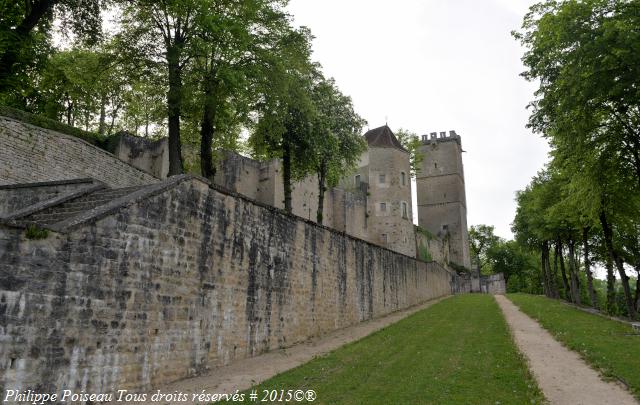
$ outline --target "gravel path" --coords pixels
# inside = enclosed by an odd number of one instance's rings
[[[503,312],[520,350],[528,358],[529,366],[546,398],[553,404],[613,404],[617,405],[638,404],[631,394],[620,385],[612,382],[606,382],[601,379],[598,373],[594,370],[576,353],[566,348],[557,341],[534,320],[523,313],[509,300],[505,296],[497,295],[496,299]]]
[[[227,393],[232,394],[239,390],[245,390],[266,380],[278,374],[305,363],[317,356],[321,356],[346,344],[360,339],[374,332],[399,321],[407,316],[424,309],[448,297],[443,297],[411,308],[393,313],[384,317],[365,322],[336,331],[320,338],[285,349],[274,351],[255,357],[237,361],[228,366],[218,368],[205,375],[184,380],[155,388],[147,393],[149,397],[158,390],[164,393],[182,392],[189,395],[199,393],[204,390],[208,393]],[[147,404],[168,404],[164,401],[154,402],[148,401]],[[194,401],[179,402],[185,405]]]

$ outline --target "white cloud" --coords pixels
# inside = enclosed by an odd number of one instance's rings
[[[509,33],[518,28],[531,2],[523,0],[456,0],[404,1],[326,0],[322,1],[292,0],[288,9],[294,15],[296,24],[310,27],[314,35],[314,58],[324,65],[325,74],[334,77],[344,93],[352,96],[356,109],[374,127],[384,124],[386,116],[392,129],[405,128],[420,133],[455,129],[463,138],[469,224],[492,224],[500,236],[511,237],[510,224],[515,213],[514,192],[523,188],[547,160],[547,143],[525,128],[528,116],[525,106],[533,97],[534,86],[518,76],[524,69],[520,61],[523,51]]]

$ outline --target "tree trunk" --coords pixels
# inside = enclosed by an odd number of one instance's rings
[[[291,145],[289,141],[286,132],[283,137],[282,154],[283,176],[284,198],[284,207],[287,212],[292,213],[292,202],[291,171]]]
[[[593,282],[593,275],[591,269],[591,263],[589,257],[589,245],[588,241],[589,233],[589,228],[584,226],[582,237],[583,246],[584,264],[585,270],[587,277],[588,291],[592,308],[598,308],[597,301],[597,297],[594,289]]]
[[[637,277],[636,281],[635,300],[634,298],[636,313],[640,312],[640,267],[636,266]]]
[[[109,136],[112,134],[115,123],[115,120],[121,107],[121,105],[115,105],[112,111],[110,124],[108,129],[107,132],[107,136]]]
[[[551,278],[554,288],[554,298],[560,298],[560,291],[558,288],[558,250],[554,248],[553,255],[553,271],[549,270],[551,274]],[[547,262],[551,262],[551,248],[547,242]]]
[[[322,225],[323,223],[324,202],[326,177],[327,167],[326,162],[322,162],[320,169],[318,172],[318,181],[319,185],[318,196],[317,221],[318,224]]]
[[[541,246],[541,273],[543,277],[543,288],[545,296],[552,298],[553,294],[550,287],[550,283],[547,265],[549,252],[548,242],[545,241]]]
[[[616,301],[615,296],[616,295],[615,288],[615,276],[613,270],[613,263],[610,256],[607,253],[605,264],[607,271],[607,298],[606,309],[609,314],[615,314]]]
[[[65,99],[67,104],[66,111],[66,117],[67,125],[68,125],[72,126],[73,122],[72,121],[73,104],[68,94],[65,94]]]
[[[167,48],[167,56],[169,83],[169,87],[167,95],[168,121],[169,165],[169,169],[168,176],[172,176],[182,174],[183,170],[181,152],[180,127],[180,123],[182,100],[182,74],[180,64],[181,51],[180,46],[175,44]]]
[[[568,242],[569,264],[571,287],[571,299],[574,304],[581,305],[580,291],[578,273],[576,257],[575,248],[575,242],[571,238]]]
[[[635,300],[634,298],[636,312],[640,312],[640,265],[636,265],[637,278],[636,281]]]
[[[0,56],[0,94],[10,88],[10,79],[14,66],[18,60],[18,57],[30,33],[43,17],[51,11],[53,7],[58,1],[56,0],[41,0],[32,3],[31,7],[24,19],[13,31],[12,34],[7,35],[8,38],[13,37],[13,40],[9,40],[4,52]]]
[[[99,126],[98,131],[100,135],[104,135],[105,134],[106,126],[106,107],[107,97],[103,94],[101,98],[100,109]]]
[[[634,319],[636,318],[636,313],[633,298],[630,291],[629,278],[626,274],[622,260],[614,248],[613,243],[613,232],[607,220],[605,212],[601,210],[600,215],[600,222],[602,226],[606,247],[611,261],[617,268],[622,284],[625,297],[625,301],[629,315],[629,318]]]
[[[555,264],[556,268],[552,272],[550,261],[550,252],[549,241],[545,242],[546,252],[546,269],[548,276],[549,289],[550,289],[552,299],[553,298],[559,298],[559,294],[556,282],[557,266],[557,261]]]
[[[571,301],[571,292],[568,280],[566,273],[565,264],[563,254],[563,248],[561,240],[557,238],[555,248],[556,249],[555,253],[559,259],[562,278],[564,291],[564,297],[567,301]]]
[[[214,180],[216,168],[214,166],[213,162],[212,147],[213,141],[216,106],[215,91],[214,91],[216,83],[212,76],[214,72],[209,72],[209,76],[206,79],[205,87],[204,108],[200,134],[201,136],[201,148],[200,152],[201,162],[201,175],[213,182]]]

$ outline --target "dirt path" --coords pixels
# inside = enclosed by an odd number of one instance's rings
[[[307,362],[318,356],[325,354],[348,343],[358,340],[376,331],[394,323],[416,312],[426,308],[448,297],[444,297],[404,310],[393,313],[382,318],[376,319],[336,331],[323,337],[288,348],[271,352],[255,357],[238,361],[228,366],[215,369],[206,375],[187,379],[156,388],[148,392],[148,397],[159,389],[164,393],[172,393],[176,391],[191,394],[201,393],[203,389],[208,393],[233,393],[237,390],[242,391],[262,382],[278,374]],[[148,401],[147,404],[165,404],[169,402],[154,402]],[[193,402],[179,402],[184,404]]]
[[[578,354],[564,347],[534,320],[523,313],[509,300],[505,296],[497,295],[495,297],[503,312],[520,350],[527,357],[530,368],[545,396],[553,404],[614,404],[618,405],[629,404],[638,405],[637,401],[620,385],[602,380],[597,372],[590,367],[580,358]]]

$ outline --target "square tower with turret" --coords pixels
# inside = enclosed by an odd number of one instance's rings
[[[467,268],[471,267],[469,250],[465,185],[462,155],[461,138],[454,130],[448,133],[442,132],[422,136],[422,144],[420,148],[423,158],[419,171],[416,176],[418,213],[419,225],[433,234],[444,237],[449,235],[450,259],[453,263]]]

